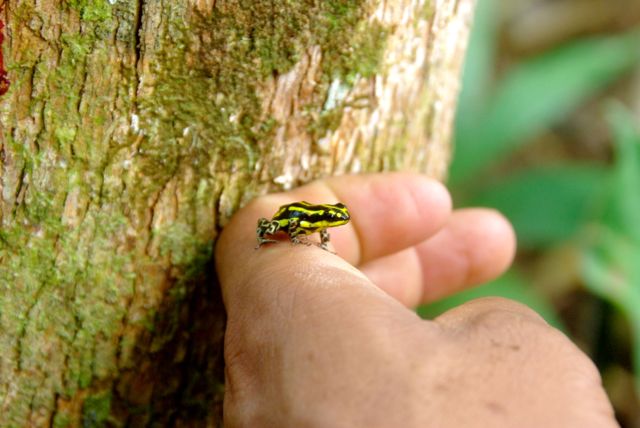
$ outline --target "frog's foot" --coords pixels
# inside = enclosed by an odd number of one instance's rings
[[[277,241],[272,239],[258,238],[258,243],[254,250],[256,250],[266,243],[276,243]]]
[[[330,240],[330,236],[329,232],[325,229],[324,229],[319,232],[320,234],[321,242],[317,245],[321,248],[333,254],[337,254],[335,252],[330,249],[328,245]]]
[[[313,243],[309,241],[306,237],[292,236],[291,239],[291,241],[294,245],[301,244],[308,246],[311,246]]]
[[[316,245],[329,253],[336,255],[334,254],[338,254],[336,252],[329,248],[328,243],[320,243]]]

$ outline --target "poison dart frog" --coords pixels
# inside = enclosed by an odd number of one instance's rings
[[[272,239],[266,239],[264,235],[273,235],[280,231],[287,233],[294,244],[304,243],[310,246],[309,242],[301,241],[298,236],[319,232],[321,240],[320,247],[327,250],[330,236],[326,229],[332,227],[340,226],[349,222],[350,215],[346,206],[342,203],[330,204],[319,204],[315,205],[305,201],[301,201],[281,206],[271,219],[259,218],[257,225],[257,250],[262,244],[276,241]]]

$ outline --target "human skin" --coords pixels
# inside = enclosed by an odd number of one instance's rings
[[[224,403],[224,427],[608,427],[617,426],[598,373],[592,362],[565,336],[524,305],[502,298],[482,298],[455,308],[433,320],[422,320],[409,308],[499,276],[509,265],[515,252],[515,238],[510,225],[499,213],[484,209],[452,210],[449,192],[439,183],[419,175],[398,173],[338,177],[316,182],[289,192],[261,197],[240,210],[224,229],[216,249],[216,264],[228,317],[225,341],[226,381]],[[317,203],[345,202],[351,214],[350,224],[330,230],[336,255],[312,245],[291,245],[286,239],[256,249],[255,225],[258,218],[271,216],[280,205],[301,200]]]

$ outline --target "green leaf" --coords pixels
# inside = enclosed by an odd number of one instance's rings
[[[612,104],[608,110],[608,118],[614,134],[615,147],[616,145],[614,168],[611,179],[609,192],[611,199],[604,220],[606,224],[633,239],[640,247],[640,130],[637,125],[637,121],[626,108],[619,104]]]
[[[636,388],[640,394],[640,259],[640,246],[626,235],[619,233],[604,225],[592,227],[589,237],[594,244],[584,249],[582,268],[582,274],[587,288],[595,294],[610,301],[623,312],[631,324],[634,369]]]
[[[640,254],[640,247],[634,244],[628,237],[605,226],[594,226],[590,231],[590,238],[594,245],[585,250],[584,254],[583,275],[586,280],[587,287],[593,292],[607,299],[627,312],[636,312],[640,306]]]
[[[633,117],[627,109],[618,104],[613,104],[607,111],[615,139],[615,163],[606,182],[607,203],[600,222],[587,230],[583,255],[582,274],[586,287],[594,293],[610,301],[622,311],[630,322],[633,339],[633,357],[636,387],[640,394],[640,196],[640,132]]]
[[[498,160],[525,142],[528,138],[554,123],[573,110],[580,103],[636,65],[640,58],[640,34],[637,30],[622,35],[589,38],[570,43],[515,66],[504,79],[482,111],[472,111],[461,106],[459,112],[463,117],[458,117],[456,131],[456,151],[451,169],[451,179],[454,184],[469,178],[479,170]]]
[[[548,167],[526,170],[476,192],[469,204],[491,207],[500,211],[511,221],[515,228],[520,246],[534,248],[553,245],[569,238],[576,234],[592,214],[593,208],[601,199],[603,185],[607,172],[604,168],[593,165],[559,165],[554,167]]]
[[[557,328],[564,330],[563,326],[551,304],[535,291],[530,284],[513,269],[504,275],[496,280],[475,288],[469,289],[428,305],[424,305],[418,308],[418,313],[422,318],[431,319],[451,309],[471,300],[483,297],[498,296],[515,300],[528,306],[539,314],[550,324]]]

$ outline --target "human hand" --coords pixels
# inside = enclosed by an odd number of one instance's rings
[[[456,426],[555,427],[605,427],[617,425],[595,367],[565,336],[546,324],[537,314],[523,305],[504,299],[479,299],[452,310],[431,321],[422,320],[407,308],[496,277],[511,263],[516,243],[510,226],[498,213],[481,209],[451,210],[450,196],[440,183],[410,173],[333,177],[285,193],[259,198],[238,212],[224,229],[216,249],[216,263],[228,316],[225,340],[226,381],[223,416],[227,427],[452,427]],[[330,230],[337,256],[314,246],[292,245],[285,241],[255,249],[255,224],[258,217],[271,216],[280,205],[301,200],[320,203],[344,202],[352,213],[349,225]]]

